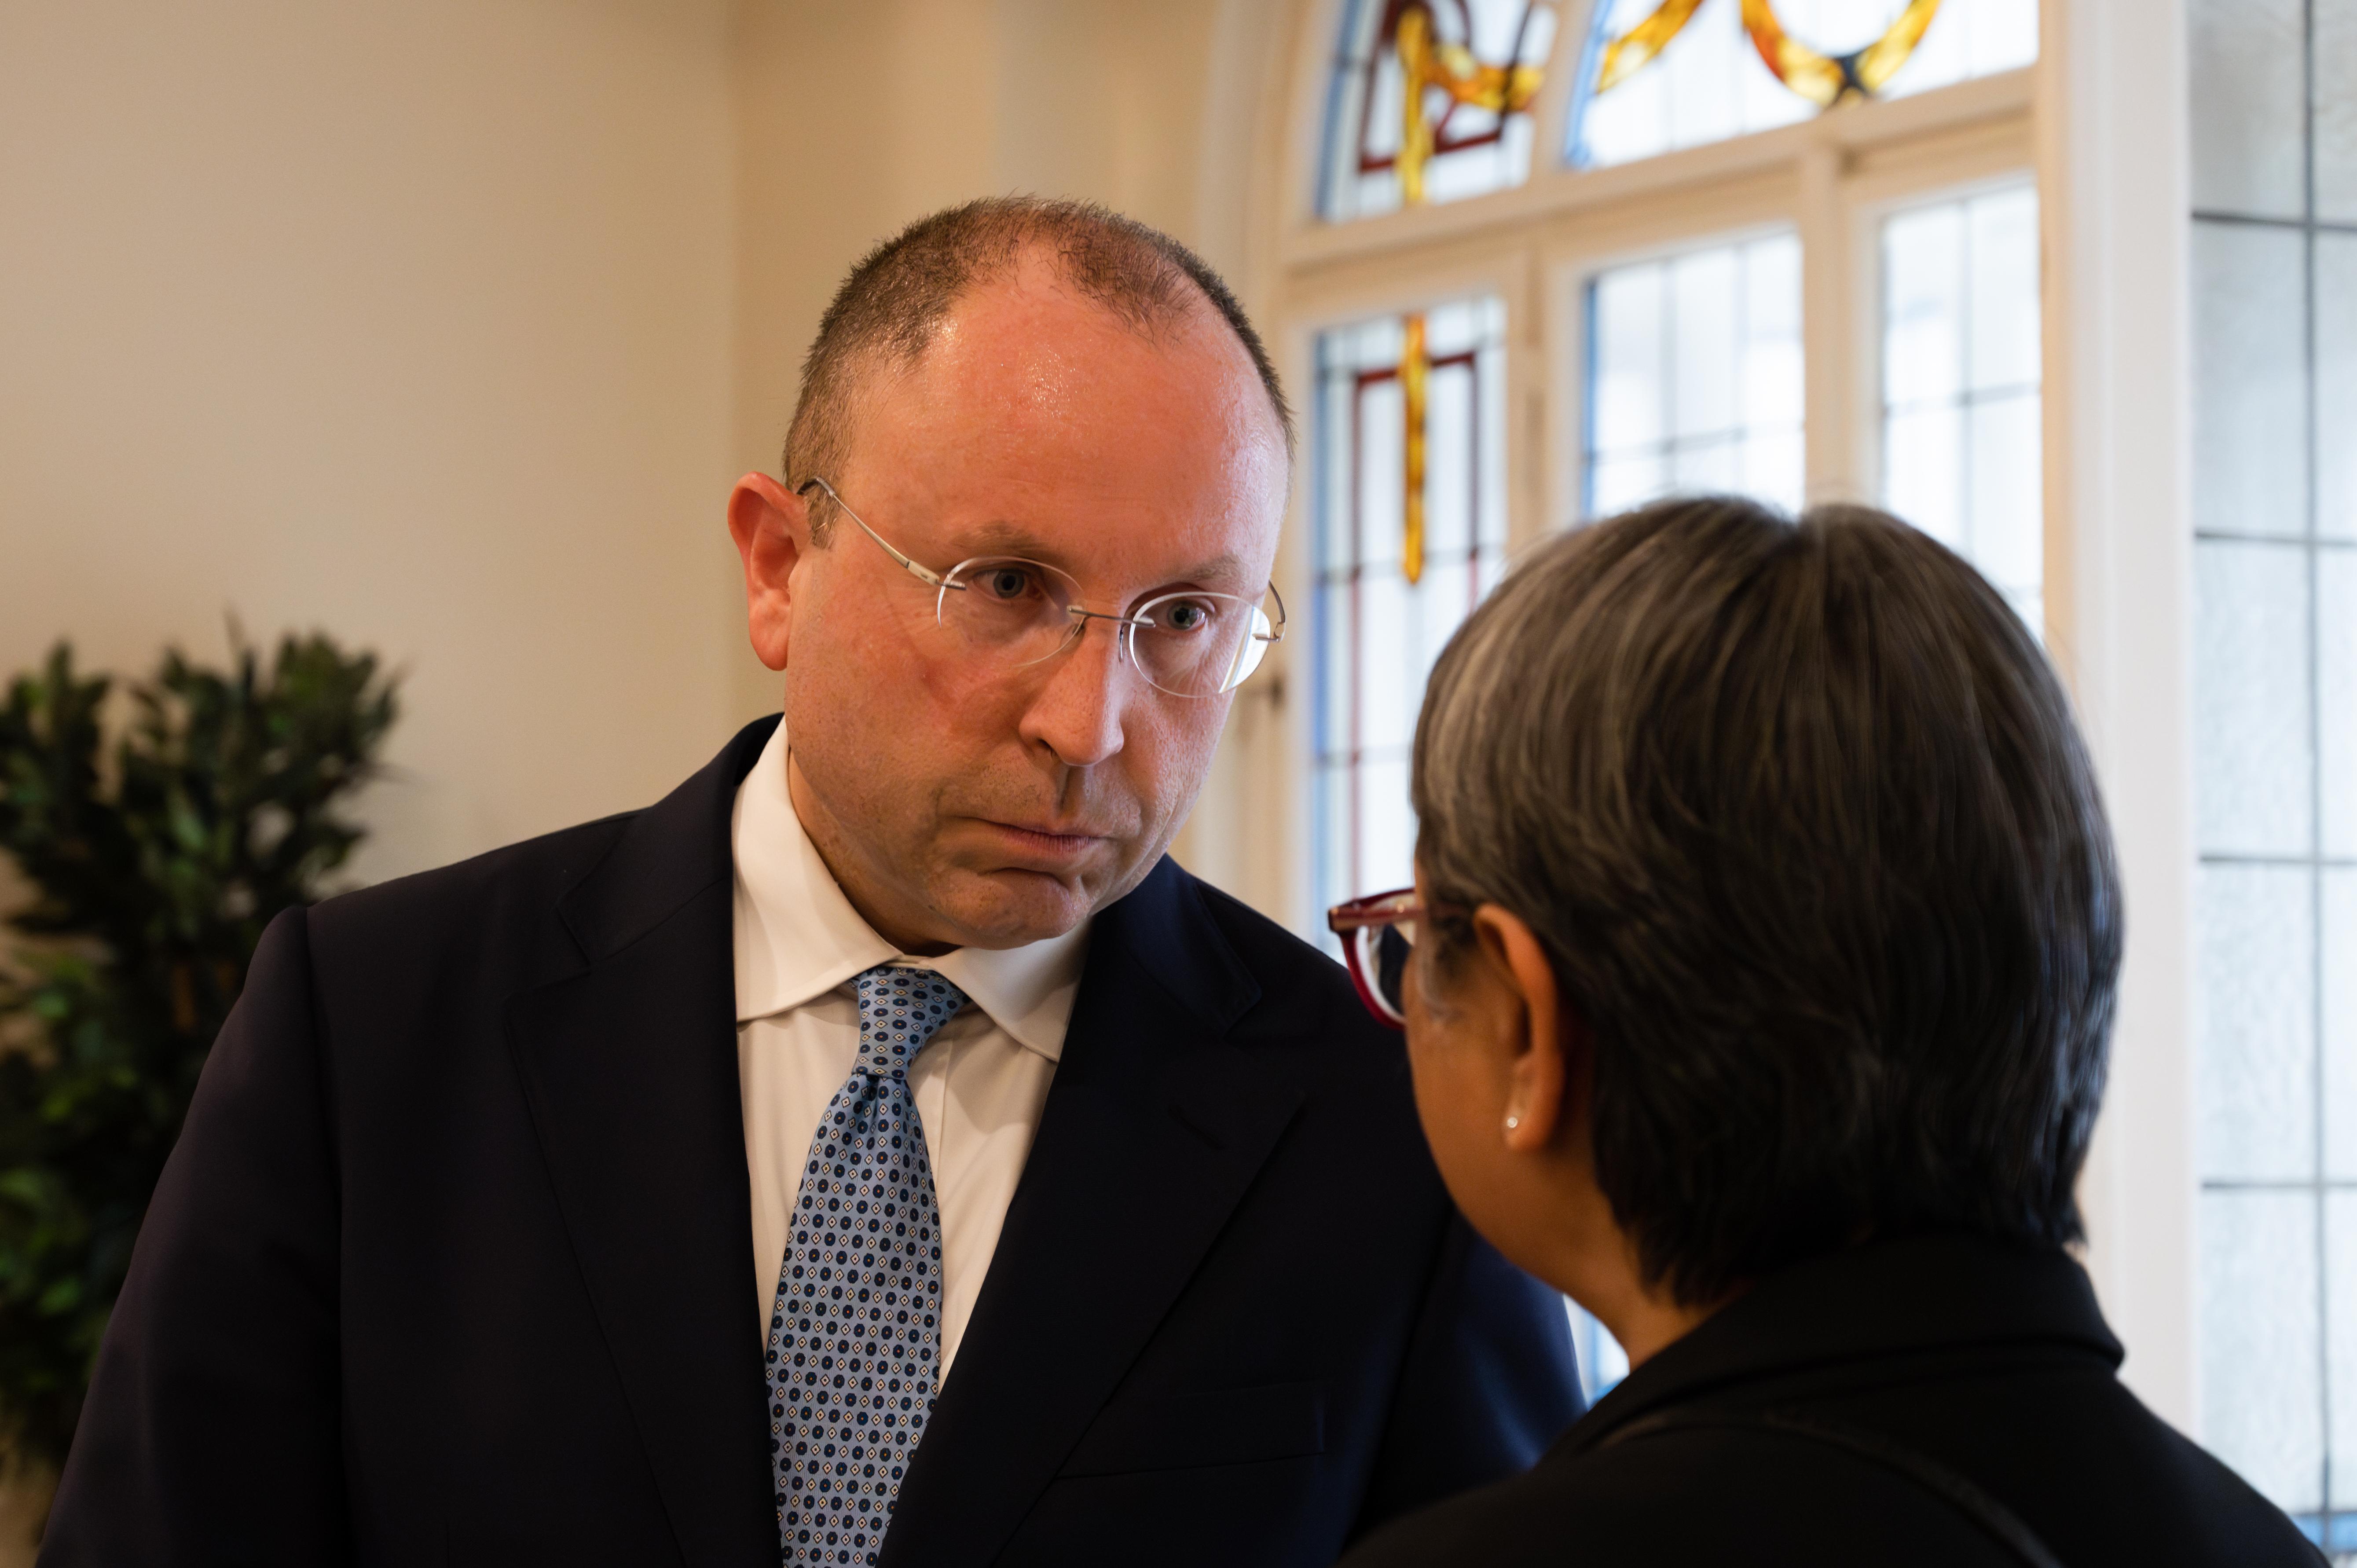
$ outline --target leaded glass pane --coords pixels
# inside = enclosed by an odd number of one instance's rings
[[[2323,1175],[2327,1182],[2357,1183],[2357,867],[2335,866],[2322,871],[2323,1084],[2325,1101],[2322,1122]],[[2357,1295],[2336,1294],[2336,1300],[2357,1303]],[[2357,1446],[2343,1451],[2357,1455]]]
[[[2306,856],[2312,847],[2313,776],[2308,560],[2303,551],[2276,544],[2205,539],[2196,543],[2194,558],[2194,737],[2197,841],[2206,854],[2238,856]]]
[[[1609,269],[1591,279],[1587,289],[1589,365],[1583,463],[1583,515],[1601,517],[1672,491],[1745,492],[1790,509],[1801,501],[1803,398],[1798,240],[1776,235]]]
[[[2315,235],[2316,300],[2315,361],[2317,421],[2321,432],[2357,432],[2357,233],[2326,231]],[[2357,439],[2324,440],[2318,448],[2318,533],[2343,540],[2357,539]]]
[[[2204,1443],[2255,1487],[2291,1512],[2313,1511],[2320,1503],[2322,1442],[2317,1195],[2306,1191],[2211,1190],[2201,1199],[2199,1270],[2203,1308],[2201,1336]]]
[[[2196,209],[2298,218],[2305,209],[2300,124],[2306,99],[2302,42],[2306,0],[2187,0],[2192,67],[2201,86],[2191,97],[2193,200]]]
[[[1541,82],[1555,38],[1555,10],[1544,0],[1347,0],[1329,101],[1322,212],[1329,220],[1351,220],[1420,204],[1458,199],[1519,185],[1528,177],[1534,132],[1528,107]]]
[[[2308,504],[2308,399],[2305,321],[2296,304],[2305,294],[2304,239],[2296,231],[2255,225],[2199,222],[2192,235],[2194,343],[2193,493],[2195,527],[2204,534],[2295,535],[2306,532]]]
[[[2338,1310],[2326,1318],[2327,1390],[2330,1411],[2330,1449],[2335,1456],[2357,1453],[2357,1314]],[[2342,1190],[2325,1194],[2326,1301],[2335,1303],[2357,1302],[2357,1191]],[[2334,1465],[2329,1506],[2336,1510],[2357,1511],[2357,1466]],[[2357,1550],[2357,1531],[2343,1530],[2334,1543],[2339,1550]]]
[[[2303,1180],[2314,1168],[2312,1095],[2316,1069],[2314,874],[2309,867],[2212,863],[2201,867],[2198,875],[2196,1034],[2207,1047],[2197,1056],[2196,1112],[2202,1170],[2213,1181]]]
[[[1581,57],[1565,147],[1565,158],[1577,166],[1606,166],[1792,124],[1817,113],[1823,98],[1804,73],[1781,81],[1747,24],[1740,0],[1703,0],[1675,27],[1675,8],[1652,0],[1598,0]],[[1943,0],[1894,75],[1871,88],[1873,97],[1897,97],[2030,64],[2039,55],[2037,0]],[[1921,11],[1905,0],[1779,0],[1767,10],[1783,34],[1820,62],[1833,62],[1921,19]],[[1672,25],[1676,30],[1658,42],[1654,32]],[[1839,83],[1838,68],[1821,64]]]
[[[2317,77],[2325,89],[2316,93],[2313,111],[2317,217],[2329,220],[2357,223],[2357,93],[2348,91],[2345,84],[2357,81],[2357,0],[2313,0],[2314,56]]]
[[[2317,780],[2319,791],[2319,828],[2323,855],[2343,859],[2357,858],[2357,552],[2337,549],[2318,552],[2314,563],[2316,596],[2315,625]]]
[[[1882,224],[1883,498],[1885,506],[1971,560],[2035,630],[2042,630],[2042,414],[2038,213],[2034,190],[2023,187],[1928,205],[1894,214]]]
[[[1425,682],[1447,639],[1502,573],[1507,519],[1504,497],[1504,309],[1497,299],[1441,303],[1413,317],[1391,317],[1325,332],[1318,338],[1315,686],[1317,896],[1320,908],[1411,881],[1415,826],[1406,791],[1409,751]],[[1411,429],[1420,429],[1422,480],[1410,491]],[[1421,534],[1410,544],[1411,493],[1422,499]],[[1412,424],[1410,383],[1421,376],[1421,426]]]
[[[2354,195],[2350,132],[2357,112],[2357,0],[2190,0],[2194,220],[2195,822],[2203,866],[2197,881],[2199,1162],[2205,1189],[2201,1309],[2205,1441],[2319,1541],[2357,1559],[2357,1423],[2351,1325],[2357,1320],[2357,1263],[2351,1261],[2357,1184],[2357,480],[2346,433],[2357,424],[2357,238],[2330,223]]]

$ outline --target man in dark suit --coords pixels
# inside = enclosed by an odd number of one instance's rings
[[[1219,280],[1172,241],[1096,209],[997,200],[927,219],[861,263],[836,299],[808,363],[781,482],[748,476],[731,500],[758,652],[785,677],[785,719],[755,725],[661,804],[286,915],[267,933],[149,1213],[57,1500],[45,1564],[1254,1563],[1321,1564],[1377,1521],[1527,1464],[1578,1411],[1561,1304],[1471,1234],[1441,1189],[1418,1131],[1397,1041],[1365,1021],[1340,969],[1163,857],[1201,782],[1232,691],[1284,626],[1268,578],[1289,479],[1289,418],[1259,342]]]

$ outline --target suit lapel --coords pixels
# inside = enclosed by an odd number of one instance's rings
[[[1099,917],[1063,1056],[971,1323],[904,1485],[881,1558],[884,1565],[986,1563],[999,1552],[1137,1356],[1278,1140],[1302,1097],[1223,1038],[1260,993],[1212,921],[1192,880],[1166,859],[1139,888]]]
[[[760,1346],[744,1287],[754,1265],[734,1025],[728,819],[735,789],[767,739],[768,724],[744,731],[712,765],[627,826],[610,852],[565,897],[559,908],[588,962],[584,972],[518,996],[510,1007],[510,1040],[556,1199],[685,1563],[774,1568],[778,1552]]]

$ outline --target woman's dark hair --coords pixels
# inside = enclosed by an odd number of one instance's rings
[[[1436,667],[1415,738],[1413,789],[1428,895],[1512,909],[1536,932],[1593,1040],[1596,1174],[1648,1277],[1685,1303],[1717,1301],[1746,1279],[1869,1238],[1956,1227],[2052,1247],[2082,1236],[2073,1190],[2102,1092],[2122,939],[2118,873],[2098,789],[2062,689],[2032,634],[1973,568],[1929,537],[1868,508],[1820,507],[1792,521],[1748,500],[1713,498],[1662,502],[1555,540],[1536,552],[1458,632]]]

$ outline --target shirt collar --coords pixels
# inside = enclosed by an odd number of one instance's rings
[[[867,924],[845,897],[799,821],[787,787],[785,728],[780,724],[737,790],[730,822],[734,866],[734,953],[737,1020],[740,1024],[799,1007],[877,965],[897,961],[932,970],[957,986],[1010,1037],[1052,1062],[1060,1058],[1084,961],[1089,920],[1059,937],[1006,950],[963,948],[932,959],[902,956]]]

